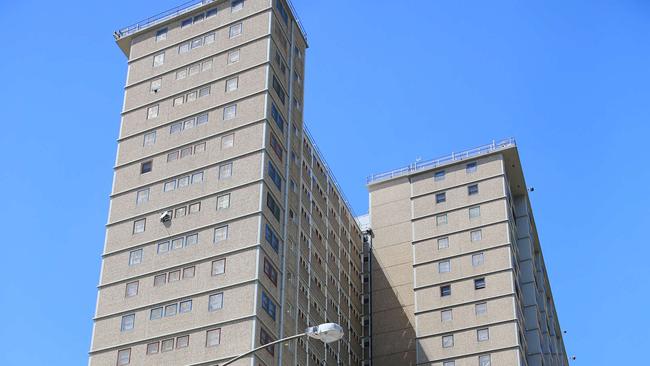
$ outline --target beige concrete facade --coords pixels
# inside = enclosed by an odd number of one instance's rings
[[[370,200],[369,227],[365,240],[370,253],[369,300],[372,316],[364,342],[367,365],[512,366],[569,365],[567,359],[531,211],[520,161],[514,142],[508,139],[507,143],[495,144],[437,161],[429,162],[373,177],[369,181]]]
[[[141,365],[215,365],[270,341],[302,332],[307,326],[333,321],[345,327],[345,339],[327,346],[312,340],[295,341],[258,352],[253,358],[241,360],[235,365],[359,365],[361,361],[361,231],[320,153],[303,126],[302,110],[306,38],[286,0],[196,1],[168,17],[116,33],[116,41],[129,60],[118,145],[89,362],[90,366]],[[161,222],[161,215],[169,211],[171,222]]]

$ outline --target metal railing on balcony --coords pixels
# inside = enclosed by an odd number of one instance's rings
[[[130,35],[153,26],[180,15],[187,13],[204,5],[219,1],[217,0],[191,0],[173,8],[147,18],[129,26],[118,30],[113,33],[116,40]],[[291,1],[292,0],[286,0],[288,5],[290,8],[296,22],[305,40],[307,39],[307,34],[297,13]]]
[[[412,173],[445,165],[487,154],[500,150],[516,146],[515,138],[510,138],[498,141],[494,141],[490,144],[459,152],[454,152],[447,156],[425,161],[419,161],[404,167],[381,173],[371,175],[367,179],[367,184],[370,184],[385,180],[407,175]]]

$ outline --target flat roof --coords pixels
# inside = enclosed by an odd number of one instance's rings
[[[180,16],[198,9],[209,5],[229,1],[227,0],[191,0],[175,7],[149,17],[133,24],[115,31],[113,34],[118,45],[128,57],[130,48],[130,40],[132,36],[139,33],[172,20]],[[307,40],[307,34],[296,12],[291,0],[285,0],[293,17],[298,26],[306,43]]]
[[[427,170],[438,168],[443,166],[452,165],[464,160],[472,159],[476,157],[493,153],[497,151],[503,150],[517,146],[514,138],[503,139],[498,141],[494,140],[489,144],[458,152],[454,152],[445,156],[425,161],[418,161],[403,167],[371,175],[367,177],[367,184],[368,186]]]

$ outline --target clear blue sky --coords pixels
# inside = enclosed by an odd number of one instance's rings
[[[429,158],[510,136],[517,138],[528,184],[537,188],[531,197],[562,326],[567,330],[567,351],[579,357],[575,365],[647,365],[650,322],[648,303],[650,202],[648,198],[650,115],[650,2],[643,0],[450,1],[446,0],[390,1],[294,0],[307,29],[311,46],[307,56],[305,115],[311,129],[357,213],[366,212],[365,176],[409,163],[418,157]],[[18,1],[0,0],[2,130],[0,140],[3,153],[0,175],[0,223],[3,246],[0,253],[1,365],[81,365],[87,362],[107,211],[127,60],[111,39],[113,30],[179,4],[176,0],[142,1]]]

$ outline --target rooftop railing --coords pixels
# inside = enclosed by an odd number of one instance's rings
[[[115,31],[114,36],[116,40],[130,35],[153,26],[180,15],[184,14],[207,4],[219,1],[217,0],[191,0],[173,8],[140,21],[134,24],[116,31]],[[286,0],[292,12],[296,22],[306,41],[307,37],[306,32],[296,12],[291,0]]]
[[[510,138],[499,141],[494,141],[490,144],[459,152],[454,152],[449,155],[434,159],[425,161],[419,161],[404,167],[381,173],[371,175],[367,179],[367,184],[371,184],[377,182],[411,174],[416,172],[441,166],[487,154],[504,149],[516,146],[515,138]]]
[[[130,35],[144,29],[148,28],[172,18],[191,11],[206,4],[214,2],[216,0],[192,0],[173,8],[145,19],[115,32],[114,36],[117,39]]]
[[[320,151],[317,145],[306,124],[303,124],[303,128],[318,158],[323,165],[331,181],[337,189],[340,196],[354,218],[356,215],[349,201],[345,195],[344,192],[338,183],[333,173],[329,167],[323,155]]]

